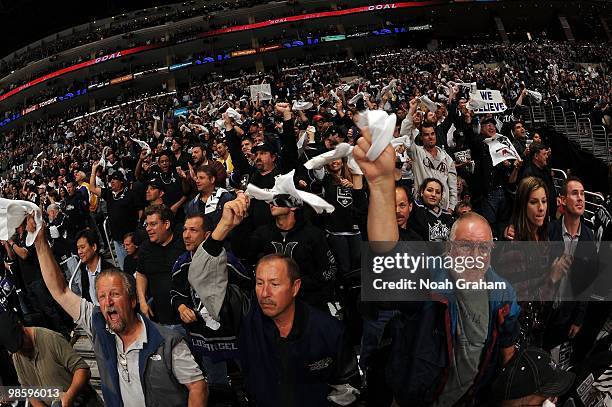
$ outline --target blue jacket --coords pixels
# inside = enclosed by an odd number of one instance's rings
[[[328,406],[327,396],[330,391],[329,385],[346,383],[358,377],[356,359],[352,350],[345,342],[343,326],[339,321],[299,300],[296,301],[295,317],[291,333],[284,339],[279,336],[278,330],[272,319],[264,315],[256,299],[253,299],[249,311],[242,321],[239,343],[241,362],[246,388],[258,407]]]
[[[411,304],[411,312],[404,312],[390,322],[388,329],[392,339],[389,359],[386,373],[396,401],[400,406],[427,406],[434,402],[442,392],[448,379],[457,329],[458,313],[457,298],[453,290],[442,290],[431,293],[431,301]],[[516,295],[510,284],[496,274],[490,266],[485,275],[486,282],[506,282],[506,288],[502,290],[489,290],[490,312],[488,333],[480,363],[479,372],[467,393],[470,398],[477,397],[480,390],[491,381],[495,374],[501,348],[509,347],[516,343],[520,332],[518,320],[520,309],[516,301]],[[443,281],[449,277],[447,270],[437,270],[430,275],[432,281]]]

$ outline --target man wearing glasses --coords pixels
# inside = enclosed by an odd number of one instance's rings
[[[99,307],[74,294],[68,287],[46,239],[44,233],[38,233],[35,242],[44,280],[53,297],[64,309],[86,332],[92,341],[101,379],[105,406],[205,406],[207,402],[207,386],[202,373],[181,335],[170,329],[160,326],[137,312],[137,302],[134,278],[116,269],[103,269],[96,279],[95,286]],[[35,232],[36,228],[34,218],[29,217],[27,231]]]
[[[519,309],[514,291],[508,283],[504,290],[461,290],[456,286],[450,290],[432,290],[426,293],[429,300],[409,302],[391,322],[392,343],[386,372],[396,405],[422,405],[447,406],[472,402],[482,396],[481,390],[495,378],[496,362],[506,363],[512,357],[519,330],[518,318]],[[399,238],[395,209],[394,166],[395,152],[389,145],[375,161],[369,161],[366,156],[371,144],[370,131],[365,127],[353,153],[370,186],[370,196],[368,216],[368,235],[371,242],[386,242],[372,246],[378,252],[385,252],[394,248]],[[493,239],[489,223],[481,215],[471,212],[461,216],[451,228],[449,255],[454,258],[470,256],[482,260],[460,270],[441,267],[424,270],[432,281],[456,281],[460,279],[470,282],[504,282],[489,265]]]

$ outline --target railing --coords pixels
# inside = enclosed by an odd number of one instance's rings
[[[594,156],[603,160],[608,163],[610,160],[610,152],[609,139],[604,126],[602,125],[592,126],[593,152]]]
[[[585,209],[583,219],[593,229],[595,225],[595,219],[597,211],[602,208],[605,201],[605,199],[603,195],[597,192],[585,191]],[[566,172],[560,169],[552,168],[551,171],[553,175],[553,183],[557,192],[557,196],[561,196],[561,188],[563,183],[567,178]]]
[[[541,124],[546,123],[546,118],[544,110],[542,105],[535,105],[531,107],[531,115],[533,119],[533,124]]]
[[[120,265],[117,260],[117,258],[115,254],[115,249],[113,241],[110,237],[110,234],[108,228],[108,217],[106,217],[103,223],[104,236],[106,240],[107,246],[111,256],[112,260],[113,264],[114,262],[115,267],[120,267]]]
[[[596,214],[599,209],[603,208],[603,204],[606,199],[600,193],[585,191],[585,211],[583,216],[583,220],[588,223],[590,227],[594,229],[595,223]]]
[[[567,179],[567,175],[566,172],[560,169],[552,168],[551,171],[552,172],[553,184],[557,193],[557,196],[559,196],[560,189],[562,184],[565,179]]]
[[[545,124],[552,127],[557,131],[563,134],[570,140],[578,144],[581,149],[590,153],[595,157],[603,161],[607,164],[612,164],[612,158],[610,140],[610,135],[604,126],[599,124],[593,125],[588,117],[578,117],[575,111],[565,111],[562,106],[549,103],[531,106],[530,111],[530,117],[532,125]]]

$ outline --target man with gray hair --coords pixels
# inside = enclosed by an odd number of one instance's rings
[[[172,406],[206,406],[208,390],[202,373],[183,338],[180,334],[157,324],[137,312],[137,303],[135,283],[133,277],[114,268],[102,270],[95,279],[95,293],[100,305],[96,306],[72,292],[68,287],[48,244],[43,228],[37,235],[34,243],[39,260],[44,281],[53,297],[87,334],[92,341],[102,383],[105,406],[136,406],[140,407],[157,405]],[[31,215],[27,220],[27,231],[36,233],[36,222]]]
[[[462,279],[469,282],[504,282],[489,265],[493,239],[491,228],[486,220],[476,213],[471,212],[461,216],[452,227],[448,255],[453,258],[481,257],[481,262],[464,269],[443,267],[426,270],[428,280],[438,283],[458,281],[452,290],[428,290],[429,297],[427,301],[413,302],[389,323],[392,341],[387,371],[396,405],[402,406],[417,405],[447,406],[481,401],[485,394],[481,390],[491,383],[496,371],[496,361],[507,362],[512,357],[519,332],[518,316],[519,310],[514,291],[507,281],[503,290],[460,289],[458,282]],[[396,225],[394,175],[395,152],[390,144],[375,161],[370,161],[366,155],[372,143],[369,128],[364,128],[353,153],[370,186],[370,198],[368,214],[368,236],[372,242],[391,242],[373,247],[377,250],[391,251],[399,239],[398,229]],[[366,273],[372,270],[361,270]]]

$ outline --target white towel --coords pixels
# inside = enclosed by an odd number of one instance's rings
[[[134,138],[131,138],[131,140],[138,144],[141,148],[147,151],[148,151],[147,155],[151,153],[151,149],[149,145],[145,142]]]
[[[437,108],[436,104],[432,101],[431,100],[428,96],[424,95],[419,98],[422,103],[426,106],[428,110],[435,113],[437,109]]]
[[[351,154],[348,156],[347,163],[349,169],[353,175],[363,175],[363,173],[359,166],[357,162],[354,158],[352,153],[353,147],[351,147]]]
[[[363,92],[359,92],[353,97],[348,101],[349,105],[353,105],[356,104],[359,100],[364,98],[364,94]]]
[[[308,192],[297,190],[293,180],[295,170],[276,178],[273,189],[262,189],[257,187],[252,184],[248,184],[246,191],[247,195],[253,198],[272,203],[277,195],[288,195],[295,199],[297,205],[301,205],[305,203],[309,205],[319,214],[324,212],[331,213],[336,209],[323,199],[316,195]]]
[[[384,110],[370,110],[359,114],[358,126],[361,128],[368,126],[371,134],[372,140],[371,146],[367,153],[367,157],[369,161],[375,161],[389,144],[393,138],[396,120],[395,114],[388,115]]]
[[[394,137],[391,141],[391,145],[395,148],[402,145],[406,145],[406,142],[409,141],[409,137],[405,135],[406,136],[402,136],[395,138]]]
[[[352,147],[347,143],[341,143],[336,146],[336,148],[314,157],[306,162],[304,165],[307,169],[316,169],[321,168],[334,160],[346,157],[351,153]]]
[[[542,94],[539,92],[535,91],[527,90],[527,94],[537,103],[541,103],[542,99]]]
[[[193,124],[189,124],[189,127],[193,129],[198,129],[202,132],[205,133],[209,133],[209,130],[204,126],[199,124],[191,123]]]
[[[313,106],[312,102],[302,101],[294,101],[293,103],[292,110],[297,111],[301,111],[310,109]]]
[[[234,120],[238,125],[242,125],[243,121],[241,119],[241,115],[234,109],[230,107],[228,108],[227,108],[226,112],[230,118],[234,119]]]
[[[300,150],[303,148],[304,144],[308,137],[307,136],[307,132],[305,131],[303,131],[297,143],[297,147],[299,151]]]
[[[26,241],[26,245],[30,247],[33,243],[42,226],[42,214],[40,208],[32,202],[19,200],[11,200],[3,198],[0,198],[0,240],[9,240],[14,234],[16,230],[22,223],[25,218],[30,214],[34,213],[34,216],[36,224],[36,229],[34,233],[27,232]]]
[[[105,158],[108,151],[109,147],[104,147],[99,161],[99,166],[101,166],[104,171],[105,168],[107,163],[106,162],[106,158]]]

